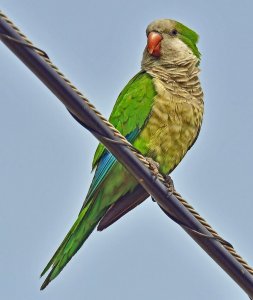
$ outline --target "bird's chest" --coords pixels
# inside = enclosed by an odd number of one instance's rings
[[[160,171],[164,173],[168,173],[172,171],[184,156],[189,148],[193,143],[198,133],[201,124],[203,109],[194,103],[189,102],[183,97],[179,95],[178,96],[165,89],[160,89],[156,95],[150,116],[145,126],[141,132],[139,137],[134,144],[144,155],[151,157],[160,164]]]

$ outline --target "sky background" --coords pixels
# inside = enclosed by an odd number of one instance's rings
[[[0,298],[7,300],[67,300],[104,299],[108,300],[149,299],[202,299],[209,300],[216,299],[229,300],[248,299],[246,295],[179,226],[165,216],[155,203],[148,200],[104,232],[94,232],[82,248],[61,274],[45,291],[41,292],[39,274],[62,240],[77,216],[91,180],[91,162],[97,143],[96,139],[71,118],[65,108],[43,84],[0,42],[0,104],[0,234],[1,238],[0,257]],[[146,42],[145,29],[150,22],[158,18],[171,18],[180,21],[194,29],[200,34],[199,48],[202,54],[201,69],[201,80],[205,95],[205,113],[203,126],[198,141],[172,175],[176,188],[245,259],[253,265],[252,171],[253,163],[253,71],[253,40],[252,1],[190,1],[186,0],[104,1],[68,1],[0,0],[1,8],[29,38],[38,47],[44,49],[52,60],[104,115],[108,117],[118,94],[131,77],[139,71],[142,54]]]

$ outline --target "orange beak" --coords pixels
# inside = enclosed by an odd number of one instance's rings
[[[147,49],[149,53],[155,57],[159,57],[160,55],[160,51],[161,45],[162,35],[154,31],[149,33],[147,43]]]

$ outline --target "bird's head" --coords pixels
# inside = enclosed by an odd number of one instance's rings
[[[148,26],[146,31],[147,35],[147,45],[144,51],[142,63],[142,68],[146,69],[144,68],[155,66],[164,66],[176,63],[177,61],[179,63],[184,60],[195,59],[198,64],[200,57],[200,53],[197,47],[198,38],[198,34],[189,28],[182,24],[176,21],[167,19],[161,19],[153,22]]]

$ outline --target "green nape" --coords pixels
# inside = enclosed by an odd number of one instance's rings
[[[196,44],[197,44],[199,39],[199,35],[194,31],[183,24],[179,22],[175,21],[176,25],[177,26],[175,26],[179,34],[179,38],[190,48],[195,56],[200,59],[201,55]]]

